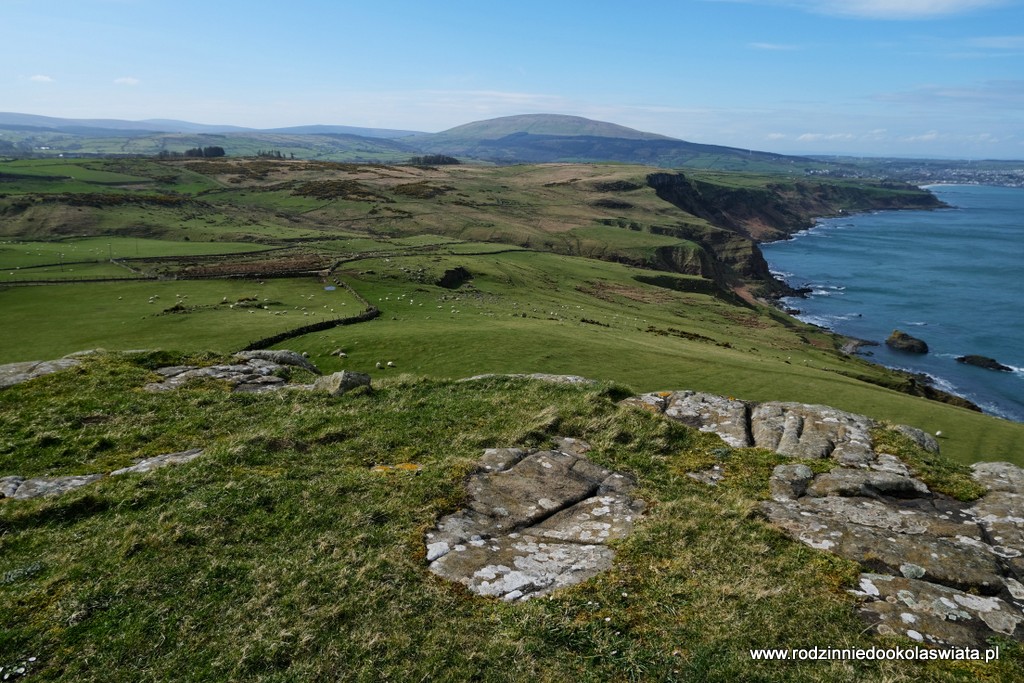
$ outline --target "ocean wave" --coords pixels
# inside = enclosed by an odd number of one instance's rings
[[[929,324],[928,322],[914,321],[904,321],[904,324],[908,326],[928,326]]]
[[[840,287],[816,285],[810,285],[812,289],[811,294],[813,296],[822,296],[843,295],[845,288]]]
[[[806,315],[802,314],[795,317],[803,322],[823,328],[831,330],[833,329],[834,325],[838,320],[837,316],[817,315],[812,314]]]

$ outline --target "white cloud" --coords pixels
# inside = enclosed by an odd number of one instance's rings
[[[769,133],[766,137],[766,139],[771,140],[783,140],[788,138],[787,134],[779,133]]]
[[[139,85],[141,81],[139,79],[132,77],[121,77],[114,79],[114,83],[118,85],[134,86]]]
[[[945,136],[934,130],[919,135],[909,136],[902,139],[908,142],[933,142]]]
[[[849,133],[805,133],[800,135],[796,138],[798,141],[805,142],[832,141],[840,140],[841,141],[847,141],[854,140],[856,136]]]
[[[29,80],[34,82],[43,83],[50,83],[55,82],[55,79],[46,75],[38,74],[30,77]]]
[[[737,2],[751,4],[766,4],[790,7],[814,13],[877,19],[922,19],[959,14],[990,7],[996,7],[1007,4],[1008,0],[711,0],[718,2]]]

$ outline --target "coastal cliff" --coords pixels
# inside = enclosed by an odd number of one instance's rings
[[[941,208],[946,205],[931,193],[906,183],[885,181],[845,183],[798,180],[763,184],[735,185],[690,177],[682,173],[651,173],[646,180],[660,198],[697,217],[760,242],[773,241],[811,227],[817,218],[874,210]]]

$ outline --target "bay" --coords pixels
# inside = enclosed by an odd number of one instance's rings
[[[926,341],[931,351],[923,356],[895,351],[885,346],[865,347],[874,362],[931,376],[936,387],[968,398],[989,413],[1024,423],[1024,302],[1020,290],[1024,282],[1024,189],[965,185],[941,185],[928,188],[953,208],[924,211],[887,211],[824,219],[813,228],[784,241],[760,245],[773,271],[795,287],[811,287],[809,297],[785,299],[786,305],[801,310],[798,318],[852,337],[881,342],[896,328]],[[998,372],[957,363],[956,357],[971,354],[991,356],[1014,371]]]

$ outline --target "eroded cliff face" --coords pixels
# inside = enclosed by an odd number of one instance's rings
[[[717,226],[739,233],[759,242],[775,240],[812,226],[816,218],[860,211],[909,208],[916,209],[939,208],[945,205],[932,194],[904,183],[884,181],[873,184],[860,183],[853,185],[799,179],[788,182],[771,183],[763,187],[731,187],[690,178],[681,173],[654,173],[647,176],[647,181],[660,198]]]
[[[882,182],[875,185],[849,185],[802,180],[774,183],[761,187],[734,187],[692,179],[681,173],[651,173],[646,180],[659,198],[713,225],[714,229],[698,226],[675,226],[668,228],[652,228],[652,232],[674,235],[695,241],[707,252],[708,262],[702,274],[724,284],[734,285],[741,281],[758,283],[762,294],[777,295],[791,293],[788,287],[774,278],[757,243],[779,239],[812,226],[816,218],[869,210],[912,208],[916,209],[937,208],[945,205],[932,194],[902,183]]]

